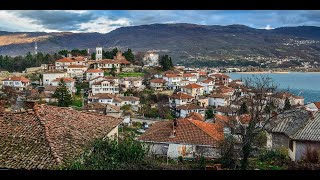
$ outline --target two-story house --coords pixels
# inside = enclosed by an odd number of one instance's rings
[[[30,84],[30,80],[22,76],[18,77],[10,77],[6,79],[2,80],[2,85],[5,86],[13,87],[19,90],[23,90]]]
[[[174,108],[178,106],[187,104],[192,102],[193,99],[194,101],[194,97],[190,95],[180,92],[173,94],[170,96],[169,97],[169,106],[170,108]]]
[[[74,77],[83,79],[84,74],[87,69],[87,66],[81,65],[69,65],[67,69],[67,71],[68,77],[73,78],[74,78]]]
[[[61,80],[61,79],[65,82],[66,86],[71,94],[76,93],[75,80],[71,78],[67,78],[63,77],[64,78],[58,78],[52,81],[50,85],[58,87],[56,86],[59,86],[59,84]]]
[[[119,84],[113,80],[109,79],[105,79],[100,81],[99,81],[92,84],[92,94],[94,95],[100,93],[117,94],[119,93]]]
[[[100,76],[104,76],[104,71],[99,69],[88,69],[86,72],[86,80],[90,81],[90,80]]]
[[[197,97],[204,94],[204,86],[199,85],[195,83],[191,84],[184,86],[181,88],[182,92],[184,92],[194,97]]]
[[[160,91],[161,91],[165,89],[165,86],[166,80],[165,80],[161,78],[157,78],[155,79],[151,79],[150,82],[150,86],[153,90]]]
[[[48,71],[44,73],[43,74],[43,79],[42,77],[43,83],[42,81],[43,86],[46,85],[51,85],[51,82],[56,79],[59,78],[67,77],[67,73],[63,71],[51,70],[53,71]]]

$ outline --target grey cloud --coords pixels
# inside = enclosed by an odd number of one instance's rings
[[[85,22],[87,22],[96,18],[94,14],[88,13],[80,14],[63,11],[51,11],[40,10],[36,11],[15,11],[14,14],[21,17],[26,17],[34,20],[36,22],[35,23],[43,25],[45,28],[58,30],[63,31],[69,31],[76,30],[79,28],[79,24]]]

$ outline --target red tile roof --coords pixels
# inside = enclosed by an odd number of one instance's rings
[[[68,58],[63,58],[55,61],[58,62],[71,62],[69,63],[74,62],[76,61]]]
[[[207,75],[207,73],[203,71],[201,71],[200,70],[199,75]]]
[[[96,138],[104,137],[113,129],[122,122],[122,119],[103,115],[99,115],[73,110],[69,108],[63,108],[54,106],[42,105],[40,106],[36,105],[34,110],[28,110],[27,112],[19,113],[4,113],[0,118],[0,136],[1,140],[0,145],[1,150],[0,161],[0,168],[25,169],[52,169],[57,165],[68,162],[81,154],[89,143]]]
[[[189,73],[185,73],[187,74],[183,74],[183,77],[196,77],[196,75]]]
[[[250,114],[244,114],[239,116],[239,121],[243,124],[249,124],[249,123],[251,119],[251,118]]]
[[[143,134],[137,139],[149,142],[157,142],[178,143],[197,145],[204,145],[217,146],[217,142],[223,139],[223,131],[220,126],[212,123],[207,123],[202,121],[185,118],[186,119],[178,119],[175,128],[176,133],[175,137],[169,137],[172,133],[173,129],[173,122],[171,121],[156,122]]]
[[[30,82],[30,80],[22,76],[18,77],[14,76],[12,77],[10,77],[6,79],[2,80],[3,81],[20,81],[25,83]]]
[[[199,106],[195,104],[187,104],[185,105],[177,106],[176,109],[185,110],[189,110],[202,109],[206,109],[203,107]]]
[[[171,98],[178,99],[193,99],[194,97],[190,95],[184,93],[178,92],[179,93],[173,94],[169,97]]]
[[[213,81],[209,79],[205,79],[207,80],[203,80],[202,82],[207,84]]]
[[[194,83],[187,85],[182,88],[192,89],[199,88],[203,88],[204,86],[199,85],[195,83]]]
[[[181,75],[177,74],[167,74],[163,77],[173,78],[171,77],[181,77]]]
[[[319,109],[320,109],[320,102],[314,102],[315,106]]]
[[[200,114],[196,112],[193,112],[189,113],[186,117],[186,118],[202,121],[204,121],[204,117]]]
[[[213,74],[215,75],[211,75],[213,76],[220,79],[221,78],[230,78],[230,76],[223,74]]]
[[[105,71],[98,69],[90,69],[86,71],[88,72],[86,73],[101,73]]]
[[[63,81],[67,83],[68,82],[72,82],[76,81],[72,78],[68,78],[65,77],[61,78],[57,78],[51,82],[60,82],[61,79],[63,79]]]
[[[151,79],[150,82],[155,83],[165,83],[166,81],[166,80],[159,78],[155,78],[157,79]]]

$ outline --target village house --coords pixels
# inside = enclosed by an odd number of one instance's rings
[[[43,80],[42,84],[43,86],[47,85],[51,85],[53,80],[58,79],[56,78],[60,78],[67,77],[67,73],[63,71],[52,70],[50,71],[44,72],[43,75],[42,81]]]
[[[119,94],[119,84],[115,81],[112,79],[108,79],[104,78],[103,80],[96,82],[91,85],[92,90],[92,94],[94,95],[100,93]]]
[[[311,111],[319,111],[320,109],[320,102],[312,102],[314,103],[310,103],[306,105],[305,106],[306,110]]]
[[[197,77],[195,74],[188,73],[184,74],[183,74],[182,78],[183,76],[183,80],[188,81],[190,82],[188,83],[196,83],[198,78]]]
[[[136,77],[126,77],[120,80],[120,86],[122,90],[122,91],[126,91],[130,89],[134,89],[140,91],[144,89],[145,87],[142,83],[142,78]]]
[[[89,113],[79,111],[68,108],[44,105],[35,105],[33,109],[29,109],[25,112],[13,113],[8,113],[4,112],[0,113],[0,124],[1,130],[0,134],[1,142],[1,146],[0,167],[6,169],[45,169],[52,170],[65,165],[76,157],[80,156],[86,149],[89,144],[96,138],[117,137],[118,133],[118,127],[122,120],[121,118],[116,118],[108,116]]]
[[[69,68],[67,67],[75,63],[75,61],[69,58],[61,58],[63,59],[56,60],[55,63],[55,69],[59,70],[63,70]]]
[[[288,98],[290,102],[291,106],[300,106],[304,105],[304,100],[303,96],[297,96],[292,94],[288,92],[278,92],[280,93],[276,93],[270,96],[275,99],[274,100],[274,101],[278,107],[282,108],[284,107],[286,98]]]
[[[194,97],[184,93],[180,92],[173,94],[170,96],[169,97],[169,107],[171,108],[175,108],[177,106],[184,105],[190,103],[191,103],[194,98]]]
[[[209,105],[212,106],[218,107],[222,106],[226,106],[230,104],[230,96],[226,95],[218,94],[214,93],[216,94],[212,94],[208,96],[209,98]]]
[[[208,76],[216,78],[215,79],[215,85],[218,86],[228,86],[229,81],[230,77],[224,74],[212,74]]]
[[[121,107],[125,105],[131,105],[133,109],[137,110],[140,104],[140,100],[138,97],[130,96],[117,96],[112,94],[102,93],[104,94],[98,93],[100,94],[90,95],[88,98],[88,103],[98,102],[101,103],[106,104],[110,104],[119,107]]]
[[[23,90],[28,86],[30,85],[30,80],[22,76],[18,77],[12,76],[14,77],[10,77],[6,79],[3,79],[2,81],[2,85],[5,87],[6,86],[15,88],[19,90]]]
[[[68,77],[73,78],[78,78],[83,79],[85,71],[87,70],[87,66],[81,65],[70,65],[69,67],[68,65],[67,71]]]
[[[177,74],[165,74],[163,77],[164,80],[166,80],[166,84],[168,88],[168,89],[172,89],[172,90],[180,88],[181,87],[177,84],[181,81],[182,81],[182,77],[183,78],[181,75]]]
[[[182,117],[182,118],[186,117],[189,113],[195,112],[200,114],[203,117],[205,117],[205,108],[197,105],[195,104],[188,104],[184,105],[178,106],[175,108],[176,116],[178,117]]]
[[[203,122],[203,121],[186,118],[182,119],[179,119],[174,122],[170,121],[166,121],[158,122],[154,123],[145,133],[138,137],[137,139],[150,145],[150,154],[172,158],[177,158],[181,156],[183,158],[197,158],[201,156],[208,158],[219,158],[220,154],[218,148],[218,143],[225,138],[224,136],[222,128],[216,124]]]
[[[200,82],[199,81],[199,85],[203,86],[204,88],[204,94],[211,94],[211,93],[215,88],[215,84],[214,79],[209,78],[207,79]]]
[[[320,112],[315,112],[313,113],[302,109],[300,110],[294,109],[296,110],[291,110],[277,116],[275,121],[270,124],[268,128],[268,136],[267,147],[274,149],[280,148],[280,147],[288,149],[288,154],[292,161],[298,161],[303,159],[306,153],[308,148],[313,149],[320,149],[320,137],[319,135],[320,131],[318,127],[320,126]]]
[[[97,77],[104,76],[104,71],[99,69],[88,69],[86,72],[86,80],[90,81],[91,80]]]
[[[151,79],[150,81],[150,85],[151,89],[152,89],[156,91],[161,91],[165,89],[166,80],[165,80],[161,78],[157,78],[155,79]]]
[[[215,108],[214,111],[215,114],[219,114],[225,116],[236,116],[234,115],[238,114],[238,109],[236,108],[226,106],[228,107],[225,107],[222,106]]]
[[[197,98],[199,96],[204,94],[204,86],[199,85],[195,83],[191,84],[190,84],[182,87],[181,90],[181,91],[186,93],[192,96]]]
[[[126,59],[122,54],[123,53],[119,52],[114,57],[114,59],[107,59],[97,60],[94,64],[93,62],[94,69],[98,69],[98,68],[103,70],[109,72],[114,68],[116,74],[121,72],[121,68],[125,68],[131,66],[131,63],[128,61]]]
[[[209,106],[209,97],[203,96],[199,96],[198,99],[196,99],[197,104],[200,106],[204,107],[205,108]]]
[[[71,94],[76,93],[77,90],[75,86],[75,80],[71,78],[58,78],[54,80],[53,80],[50,85],[58,87],[56,86],[59,86],[60,81],[63,80],[65,82],[66,86]]]

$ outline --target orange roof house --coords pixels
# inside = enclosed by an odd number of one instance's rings
[[[204,86],[199,85],[195,83],[194,83],[187,85],[182,88],[185,88],[190,89],[194,89],[203,88]]]
[[[30,82],[30,80],[22,76],[18,77],[15,76],[11,77],[10,77],[6,79],[2,80],[3,81],[20,81],[24,83],[26,83]]]
[[[205,145],[209,146],[216,147],[218,142],[224,139],[223,131],[221,127],[215,124],[187,118],[183,118],[185,119],[180,119],[176,120],[176,126],[174,126],[172,121],[167,121],[157,122],[152,125],[147,131],[138,138],[139,140],[147,142],[162,143],[188,144],[191,145]],[[172,136],[173,132],[173,127],[175,131],[175,136]]]

